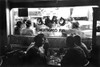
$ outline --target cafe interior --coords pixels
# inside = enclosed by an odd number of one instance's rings
[[[0,66],[3,67],[78,67],[74,65],[69,66],[63,65],[63,61],[66,54],[67,55],[69,47],[67,43],[67,38],[71,36],[74,37],[78,35],[81,39],[81,42],[85,44],[87,50],[90,50],[89,54],[89,58],[87,58],[88,62],[80,67],[99,67],[100,65],[100,21],[99,17],[100,11],[100,7],[99,9],[100,3],[99,5],[100,1],[88,0],[64,0],[4,0],[0,0],[0,15],[1,13],[0,20],[0,38],[1,36],[0,41]],[[32,55],[30,56],[29,57],[28,50],[32,48],[30,47],[34,48],[35,39],[39,34],[43,34],[47,40],[48,43],[47,50],[45,48],[45,52],[47,52],[45,56],[45,62],[44,59],[44,55],[42,54],[43,59],[34,60],[35,57],[37,57],[37,55],[33,57],[31,57],[34,52],[34,51],[30,53]],[[18,34],[18,30],[16,30],[16,29],[19,24],[21,24],[20,28],[20,32]],[[32,63],[35,61],[41,61],[39,60],[43,60],[42,62]],[[44,52],[44,50],[42,47],[37,50],[40,50],[40,54],[42,52],[41,50],[42,48]],[[27,27],[28,26],[27,23],[28,21],[30,25],[30,28]],[[24,31],[28,28],[27,30],[30,30],[28,31]],[[43,62],[46,64],[41,64]],[[66,62],[68,61],[70,60],[66,60]],[[31,29],[32,32],[30,32]],[[36,39],[39,40],[39,39],[40,38]],[[83,50],[85,53],[84,49]],[[33,43],[33,47],[32,45]]]

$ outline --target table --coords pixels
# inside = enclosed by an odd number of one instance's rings
[[[61,66],[61,61],[64,55],[65,55],[66,49],[64,49],[63,53],[59,53],[60,49],[49,49],[48,53],[49,51],[49,53],[47,61],[49,61],[47,63],[48,65],[57,66]]]

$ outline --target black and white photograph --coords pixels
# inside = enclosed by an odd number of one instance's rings
[[[0,0],[0,67],[100,67],[100,1],[98,0]]]

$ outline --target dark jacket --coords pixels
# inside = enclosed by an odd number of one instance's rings
[[[69,49],[68,49],[67,53],[66,53],[61,62],[62,67],[70,66],[74,67],[83,66],[88,62],[86,58],[86,56],[81,48],[71,48]]]

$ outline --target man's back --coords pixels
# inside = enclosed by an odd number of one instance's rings
[[[23,29],[21,34],[24,35],[28,35],[32,36],[33,34],[33,30],[29,29]]]
[[[72,48],[70,49],[69,49],[63,58],[61,63],[62,65],[62,67],[67,66],[77,66],[75,67],[79,66],[82,66],[87,63],[87,61],[83,52],[80,48]]]

